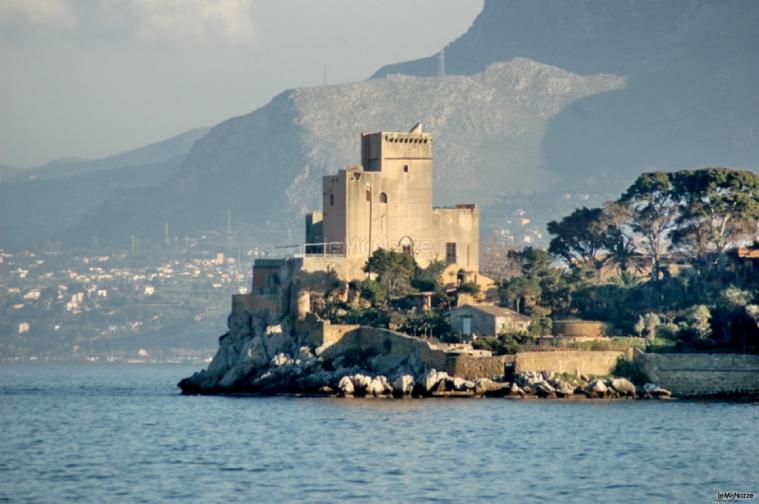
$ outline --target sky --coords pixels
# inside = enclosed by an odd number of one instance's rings
[[[41,164],[60,157],[97,158],[156,142],[198,126],[212,126],[223,120],[253,111],[287,88],[309,86],[332,84],[366,79],[382,65],[434,54],[467,30],[483,6],[481,0],[0,0],[0,163],[21,167]]]

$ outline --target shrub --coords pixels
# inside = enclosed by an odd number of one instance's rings
[[[687,329],[691,330],[695,335],[697,339],[707,339],[711,333],[711,311],[706,305],[695,305],[686,310],[685,315],[685,322],[687,325]]]
[[[529,336],[534,337],[538,337],[550,335],[552,331],[552,320],[550,317],[544,316],[533,315],[531,323],[529,327]]]
[[[388,298],[388,290],[386,284],[373,280],[368,279],[360,282],[359,285],[359,290],[361,297],[370,301],[375,305],[384,304]]]
[[[681,329],[678,325],[671,323],[666,323],[660,325],[655,328],[654,334],[655,338],[676,340]]]
[[[458,286],[457,291],[460,293],[471,294],[475,295],[480,293],[480,286],[473,282],[463,282]]]
[[[614,376],[626,378],[636,385],[642,385],[651,380],[640,370],[640,369],[635,362],[620,358],[619,358],[612,372]]]

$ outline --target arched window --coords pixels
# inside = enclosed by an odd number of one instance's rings
[[[404,236],[399,242],[400,248],[403,253],[413,255],[413,242],[410,237],[406,236]]]
[[[388,202],[388,198],[386,193],[382,192],[380,195],[379,199],[380,203],[386,203]]]

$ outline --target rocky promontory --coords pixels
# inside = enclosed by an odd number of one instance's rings
[[[219,348],[208,368],[180,381],[179,386],[184,394],[247,394],[268,395],[287,394],[353,397],[482,397],[590,399],[641,398],[670,398],[671,392],[650,383],[638,387],[625,378],[581,376],[550,371],[509,373],[508,360],[481,359],[490,363],[501,363],[500,367],[473,367],[464,369],[490,369],[478,377],[474,371],[466,371],[467,376],[458,376],[430,366],[436,362],[443,366],[458,354],[444,351],[429,341],[383,329],[332,326],[311,314],[302,320],[289,315],[272,317],[272,311],[263,311],[247,304],[245,295],[235,296],[232,313],[228,321],[229,331],[219,339]],[[324,335],[327,330],[341,334],[338,339],[328,340]]]

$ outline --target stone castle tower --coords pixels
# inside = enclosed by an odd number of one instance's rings
[[[361,268],[373,251],[381,248],[411,253],[422,268],[434,260],[445,261],[448,265],[445,275],[445,283],[455,283],[457,276],[462,270],[469,275],[477,275],[479,268],[479,210],[473,203],[447,208],[433,208],[433,137],[418,124],[408,132],[379,132],[361,135],[361,165],[349,167],[323,179],[322,211],[306,215],[306,243],[303,269],[310,271],[333,269],[346,280],[366,277]]]

